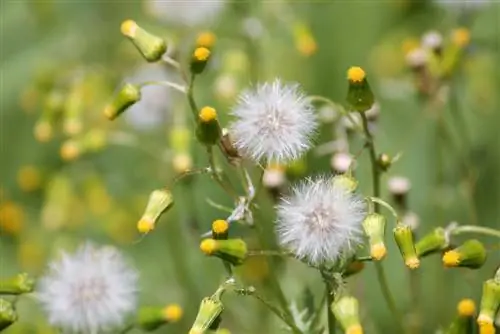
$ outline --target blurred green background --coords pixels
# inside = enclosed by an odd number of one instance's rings
[[[185,128],[193,130],[186,102],[171,92],[150,93],[161,102],[145,105],[131,117],[109,122],[102,115],[103,107],[120,83],[143,69],[146,63],[132,45],[120,33],[120,23],[131,18],[150,31],[169,40],[176,56],[185,57],[199,32],[209,29],[218,37],[210,66],[196,84],[195,94],[199,105],[211,105],[218,109],[223,123],[227,122],[226,112],[235,103],[235,94],[254,82],[279,78],[300,82],[307,94],[324,96],[343,104],[346,92],[346,69],[354,65],[365,68],[382,111],[377,122],[376,143],[380,151],[393,156],[402,151],[402,158],[383,176],[384,198],[390,200],[385,186],[390,175],[404,175],[412,181],[408,207],[421,218],[417,235],[452,221],[500,228],[500,151],[499,147],[500,33],[500,6],[494,3],[468,4],[402,0],[384,1],[230,1],[211,23],[193,27],[179,26],[147,10],[149,4],[139,1],[2,1],[1,5],[1,125],[0,132],[1,176],[0,275],[9,276],[23,270],[36,276],[42,273],[48,260],[61,249],[72,249],[84,240],[117,245],[127,253],[141,274],[140,304],[180,303],[186,312],[180,323],[160,328],[157,333],[187,333],[202,297],[212,294],[225,276],[220,261],[205,257],[198,249],[198,231],[208,230],[212,221],[227,215],[206,203],[207,198],[229,207],[232,202],[205,175],[189,178],[174,187],[175,208],[163,217],[155,230],[142,239],[135,229],[151,191],[168,183],[176,174],[174,158],[191,160],[192,166],[206,166],[205,156],[192,135],[181,143],[183,158],[172,147],[172,132]],[[468,141],[458,130],[448,103],[438,111],[452,131],[453,145],[442,148],[437,137],[436,114],[423,111],[426,103],[417,97],[410,72],[406,66],[402,45],[430,30],[438,30],[448,40],[453,28],[469,26],[472,40],[458,75],[452,79],[459,113],[464,116]],[[484,239],[490,252],[487,264],[479,270],[443,269],[439,257],[425,258],[419,270],[420,286],[417,292],[421,313],[421,333],[430,333],[452,321],[457,301],[468,296],[479,302],[482,281],[490,277],[500,261],[499,240]],[[66,98],[75,93],[76,118],[83,123],[83,132],[97,128],[114,137],[101,151],[83,154],[71,162],[61,158],[60,149],[69,136],[57,125],[49,142],[36,140],[34,130],[41,118],[50,92],[55,90]],[[384,302],[371,264],[348,282],[359,299],[366,334],[394,332],[394,322]],[[221,325],[235,333],[278,333],[279,321],[249,297],[227,296],[227,311]],[[290,259],[279,266],[286,296],[291,300],[299,300],[308,285],[318,299],[324,288],[318,273]],[[399,308],[408,313],[412,305],[408,271],[404,266],[392,239],[384,265]],[[20,320],[5,333],[52,333],[43,315],[32,298],[21,298],[19,305]],[[243,280],[259,286],[266,283],[267,263],[257,257],[238,270]],[[367,152],[360,157],[356,172],[362,193],[369,195],[372,189]],[[330,171],[330,154],[319,157],[313,151],[308,155],[306,175]],[[461,169],[463,159],[478,175],[472,199]],[[258,220],[272,228],[272,206],[264,193],[259,200],[264,208]],[[250,245],[257,246],[253,232],[237,226],[233,235],[243,235]],[[324,124],[318,142],[331,140],[331,125]],[[354,136],[350,153],[356,153],[363,144],[359,136]],[[161,70],[149,64],[145,75],[157,75]],[[170,70],[166,77],[177,79]]]

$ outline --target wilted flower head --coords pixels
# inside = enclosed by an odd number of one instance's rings
[[[160,20],[168,24],[192,27],[197,26],[204,25],[212,22],[214,18],[220,14],[224,8],[225,2],[224,0],[151,0],[147,0],[146,5],[149,12]]]
[[[235,147],[239,150],[240,154],[257,162],[263,159],[274,162],[285,162],[293,160],[301,156],[310,146],[310,139],[315,130],[317,124],[312,105],[301,91],[298,84],[284,84],[278,79],[272,82],[259,85],[253,90],[247,90],[241,94],[238,103],[231,113],[237,118],[230,126],[230,131],[235,141]]]
[[[103,247],[99,248],[87,243],[79,248],[74,254],[63,253],[61,258],[50,263],[48,271],[40,280],[37,289],[37,296],[47,314],[51,324],[62,329],[66,332],[77,333],[96,333],[114,329],[123,325],[126,316],[136,308],[136,285],[138,277],[136,271],[129,267],[121,254],[115,249],[111,247]]]
[[[352,250],[355,245],[361,242],[362,228],[362,222],[366,215],[366,206],[364,200],[359,196],[351,192],[330,177],[318,177],[314,179],[309,179],[295,187],[290,197],[282,199],[278,209],[277,232],[280,244],[290,250],[299,258],[304,259],[311,263],[320,263],[326,261],[333,261]]]

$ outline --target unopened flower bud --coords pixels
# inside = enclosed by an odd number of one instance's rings
[[[462,334],[473,333],[474,323],[474,316],[476,307],[474,301],[470,299],[463,299],[458,303],[457,308],[458,317],[453,321],[446,332],[446,334]]]
[[[211,296],[203,299],[200,305],[198,313],[193,325],[188,334],[204,334],[207,330],[212,329],[217,329],[221,319],[221,315],[224,309],[224,307],[218,296]]]
[[[143,307],[139,309],[137,317],[137,327],[143,330],[148,331],[153,331],[165,324],[170,323],[174,323],[180,320],[183,314],[183,310],[178,304],[172,304],[165,307]]]
[[[337,175],[333,178],[333,182],[338,185],[343,187],[350,192],[354,192],[357,188],[358,184],[358,182],[355,178],[348,174],[339,174],[341,175]]]
[[[355,111],[364,112],[368,110],[374,105],[375,99],[372,91],[367,80],[365,71],[360,67],[350,67],[347,73],[348,82],[349,84],[347,96],[347,101]]]
[[[243,263],[247,256],[248,252],[246,243],[241,239],[216,240],[212,239],[204,239],[200,244],[200,248],[202,252],[209,256],[215,256],[220,258],[234,265],[239,265]]]
[[[191,72],[194,74],[201,74],[204,70],[209,60],[211,53],[209,49],[205,47],[200,47],[196,48],[192,55],[191,62]]]
[[[493,279],[489,279],[483,283],[482,296],[481,298],[479,314],[477,320],[478,325],[481,327],[489,325],[493,325],[494,319],[500,308],[500,281]]]
[[[141,96],[140,87],[133,84],[127,83],[122,86],[118,93],[114,96],[113,100],[105,107],[104,114],[109,120],[113,120],[116,118],[128,108],[140,100]]]
[[[74,160],[80,156],[82,152],[82,150],[81,143],[75,139],[70,139],[66,141],[65,141],[61,147],[60,150],[60,155],[62,159],[66,161],[70,161]]]
[[[33,292],[35,281],[31,278],[26,273],[22,273],[10,278],[0,280],[0,294],[16,295]]]
[[[495,334],[496,332],[495,325],[493,324],[488,323],[484,323],[479,325],[479,334]]]
[[[11,302],[8,301],[4,299],[0,298],[0,331],[4,330],[16,321],[17,321],[18,317],[18,316]]]
[[[387,154],[383,153],[381,154],[380,154],[377,161],[379,166],[383,171],[387,171],[391,166],[392,164],[392,160],[390,156]]]
[[[215,220],[212,224],[212,238],[216,240],[224,240],[228,238],[229,226],[228,222],[225,220]]]
[[[360,272],[364,269],[365,265],[363,261],[355,260],[350,263],[347,266],[345,270],[342,275],[344,276],[342,277],[349,277],[354,275]]]
[[[342,152],[338,152],[338,153],[333,154],[331,159],[330,164],[334,172],[339,173],[339,174],[348,172],[348,171],[351,167],[353,163],[353,160],[350,154]]]
[[[365,219],[362,224],[363,224],[364,231],[367,236],[369,240],[370,248],[370,254],[373,259],[379,261],[383,259],[386,255],[387,250],[384,241],[386,221],[385,217],[383,215],[376,213],[370,213]]]
[[[396,242],[407,267],[411,269],[415,269],[419,267],[420,261],[416,253],[413,237],[413,233],[410,227],[402,224],[398,224],[393,230],[394,236]]]
[[[60,154],[62,159],[66,161],[70,161],[74,160],[80,156],[85,153],[94,152],[101,150],[105,146],[106,140],[106,134],[103,130],[97,129],[92,129],[88,131],[88,132],[81,136],[65,141],[61,147]]]
[[[161,59],[161,58],[166,51],[167,47],[166,43],[163,39],[148,32],[142,28],[134,21],[130,20],[125,20],[121,25],[121,31],[124,36],[131,40],[131,41],[144,58],[149,62],[155,62]]]
[[[359,311],[359,304],[356,298],[349,296],[343,296],[333,303],[330,307],[336,318],[339,322],[341,326],[344,330],[346,334],[362,334],[363,332],[362,328],[360,324]]]
[[[197,37],[196,42],[196,46],[199,47],[205,47],[203,48],[211,49],[214,45],[216,41],[216,37],[214,33],[209,31],[207,31],[200,33]]]
[[[148,202],[144,213],[141,218],[137,224],[137,228],[140,233],[147,233],[154,229],[155,225],[162,214],[172,207],[174,203],[173,197],[170,191],[166,189],[162,189],[158,190],[155,190],[150,194]]]
[[[211,107],[207,106],[201,109],[198,115],[198,119],[197,123],[196,134],[197,137],[200,142],[206,145],[215,145],[221,137],[222,131],[220,127],[219,123],[217,119],[217,113],[215,109]]]
[[[442,260],[445,267],[465,267],[473,269],[479,268],[485,263],[486,259],[486,251],[482,243],[475,239],[470,239],[472,240],[468,240],[458,247],[454,249],[448,251],[443,255]]]
[[[438,227],[423,237],[416,243],[415,248],[418,256],[421,257],[429,255],[438,252],[442,251],[449,246],[449,241],[447,237],[444,228]]]

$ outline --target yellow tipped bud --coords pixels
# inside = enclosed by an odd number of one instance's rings
[[[463,28],[454,29],[452,36],[452,40],[455,45],[461,48],[463,48],[469,45],[470,41],[470,33],[469,29],[461,27]]]
[[[2,298],[0,298],[0,331],[2,331],[14,323],[18,318],[18,316],[16,312],[12,303]]]
[[[194,51],[192,55],[191,66],[191,72],[195,74],[199,74],[203,72],[210,57],[211,53],[209,49],[205,47],[199,47],[194,50]]]
[[[193,164],[191,156],[187,153],[179,153],[174,156],[172,160],[172,164],[173,168],[176,173],[183,173],[188,171],[192,168],[192,164]]]
[[[353,66],[348,69],[347,76],[348,80],[351,82],[361,83],[365,78],[366,77],[366,73],[365,72],[361,67]]]
[[[359,311],[359,304],[356,298],[349,296],[344,296],[335,301],[334,301],[330,307],[336,318],[339,322],[344,330],[348,333],[362,333],[362,329],[360,324]]]
[[[106,106],[104,110],[104,114],[109,120],[113,120],[116,118],[128,108],[137,102],[141,99],[141,94],[139,86],[128,83],[124,85],[114,97],[112,101]]]
[[[167,211],[174,205],[174,201],[171,192],[166,189],[161,189],[159,190],[155,190],[150,194],[147,206],[144,213],[139,221],[137,226],[138,230],[142,233],[146,233],[152,230],[156,224],[158,220],[163,213]]]
[[[225,240],[205,239],[200,244],[200,248],[202,252],[209,256],[215,256],[220,258],[234,265],[241,265],[247,257],[248,252],[246,243],[241,239],[229,239]]]
[[[415,247],[413,239],[413,233],[410,227],[399,223],[393,231],[395,240],[397,244],[406,266],[411,269],[415,269],[419,267],[420,262],[416,253]]]
[[[204,48],[208,48],[208,49],[212,48],[216,41],[216,37],[215,34],[209,31],[206,31],[199,34],[196,41],[196,45],[199,49],[200,47]]]
[[[48,121],[43,120],[36,123],[34,130],[34,135],[37,141],[42,142],[47,142],[51,140],[53,135],[53,128],[52,124]]]
[[[131,40],[131,41],[144,58],[149,62],[155,62],[161,59],[161,58],[166,51],[167,47],[166,43],[163,39],[148,32],[144,29],[139,26],[135,21],[129,20],[125,20],[121,25],[121,31],[124,36]]]
[[[227,239],[228,235],[229,225],[227,221],[225,220],[215,220],[212,224],[212,235],[213,239]]]
[[[478,326],[493,324],[495,316],[500,308],[500,281],[493,279],[489,279],[483,283],[482,295],[480,305],[479,315],[477,319]]]
[[[61,146],[60,153],[61,158],[66,161],[70,161],[74,160],[80,156],[81,152],[81,148],[77,140],[69,139],[71,140],[68,140]]]
[[[199,117],[201,121],[207,123],[217,118],[217,113],[215,109],[211,107],[205,106],[207,107],[203,107],[199,113]]]
[[[471,299],[463,299],[458,303],[457,307],[457,311],[459,315],[459,316],[466,317],[470,317],[474,315],[476,308],[475,302]]]
[[[373,259],[377,261],[379,261],[386,257],[387,251],[385,244],[381,243],[377,244],[375,244],[371,246],[370,250],[370,254]]]
[[[164,317],[168,322],[177,322],[181,319],[183,314],[183,310],[180,305],[176,304],[170,304],[163,309]]]
[[[386,220],[384,216],[380,214],[376,213],[371,213],[364,219],[363,223],[363,229],[369,240],[371,256],[374,260],[380,261],[385,257],[386,253],[386,247],[384,243],[385,233]]]
[[[479,324],[479,334],[495,334],[496,332],[496,330],[493,324],[491,323],[486,323],[482,324]]]
[[[460,246],[456,248],[445,253],[442,258],[443,264],[446,267],[465,267],[473,269],[479,268],[483,265],[486,260],[486,251],[482,243],[477,240],[473,239],[465,242]]]
[[[220,301],[220,297],[217,293],[212,296],[204,298],[200,305],[199,310],[193,325],[189,332],[191,334],[201,334],[205,333],[208,329],[217,327],[221,320],[221,315],[224,309],[222,302]]]

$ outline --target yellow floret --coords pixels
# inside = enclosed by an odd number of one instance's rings
[[[208,255],[210,255],[217,250],[217,241],[212,239],[204,239],[200,244],[200,248],[202,252]]]
[[[408,268],[412,269],[416,269],[418,268],[420,264],[420,260],[418,258],[414,257],[410,258],[405,261],[405,264]]]
[[[198,61],[207,61],[210,55],[210,50],[205,47],[198,47],[194,52],[193,57]]]
[[[136,22],[132,20],[125,20],[121,25],[121,30],[122,34],[128,37],[134,37],[138,26]]]
[[[201,120],[202,121],[206,123],[216,119],[217,115],[217,113],[215,109],[211,107],[203,107],[199,113],[199,117]]]
[[[182,317],[183,313],[183,310],[180,305],[176,304],[169,304],[171,305],[167,305],[164,309],[163,312],[165,319],[169,322],[175,322],[179,321]]]
[[[215,220],[212,224],[212,231],[213,231],[218,234],[226,233],[228,231],[229,225],[227,221],[225,220]]]
[[[374,244],[371,248],[371,257],[375,260],[379,261],[385,257],[387,252],[386,247],[383,243],[376,243],[378,244]]]
[[[142,218],[138,221],[137,226],[137,230],[141,233],[147,233],[153,230],[155,225],[154,222],[149,219],[143,218]]]
[[[215,44],[216,38],[215,34],[209,31],[206,31],[199,34],[196,41],[196,45],[199,47],[210,48]]]
[[[445,267],[455,267],[459,265],[460,261],[460,254],[456,251],[452,250],[445,253],[442,258],[443,263]]]
[[[459,315],[465,317],[469,317],[475,314],[475,304],[473,300],[471,299],[463,299],[458,303],[457,310]]]
[[[469,44],[470,40],[470,31],[466,28],[459,28],[455,30],[454,31],[452,37],[453,43],[458,46],[461,47],[465,47]]]
[[[365,79],[366,75],[365,71],[360,67],[350,67],[347,73],[347,77],[349,81],[354,82],[360,83],[361,82]]]

